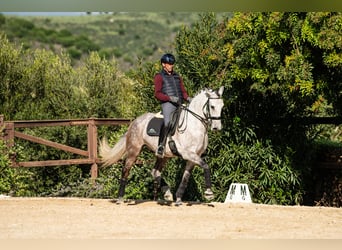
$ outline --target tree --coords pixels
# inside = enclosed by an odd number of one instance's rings
[[[97,52],[92,52],[83,65],[76,70],[77,80],[75,86],[75,97],[78,103],[83,103],[78,115],[78,116],[95,117],[134,117],[135,113],[137,109],[136,100],[137,99],[133,90],[135,82],[127,77],[119,71],[115,60],[113,59],[109,61],[99,56]]]
[[[213,14],[204,15],[201,22],[197,24],[192,28],[184,28],[177,38],[177,46],[181,70],[191,79],[196,86],[204,83],[212,87],[223,82],[230,91],[230,96],[234,98],[242,97],[238,108],[242,109],[239,115],[244,115],[246,119],[258,117],[273,116],[268,118],[274,120],[274,115],[279,117],[289,114],[295,116],[312,115],[320,102],[322,96],[332,102],[337,111],[341,108],[338,104],[341,90],[341,29],[341,13],[276,13],[256,13],[236,13],[232,19],[228,18],[218,24]],[[248,98],[254,100],[258,105],[243,104],[242,100]]]
[[[305,157],[301,155],[291,155],[308,141],[307,134],[310,128],[298,122],[298,118],[315,115],[327,101],[333,105],[336,112],[340,112],[341,78],[341,30],[341,13],[301,13],[283,12],[260,13],[252,12],[250,13],[235,13],[233,18],[227,17],[222,22],[217,22],[215,15],[210,13],[204,14],[200,22],[192,27],[183,28],[179,33],[176,39],[179,66],[181,70],[193,84],[193,88],[209,87],[214,88],[219,85],[224,85],[227,91],[225,91],[226,107],[223,114],[225,127],[225,132],[221,138],[216,137],[216,143],[224,145],[246,142],[242,137],[246,135],[243,131],[251,131],[256,137],[252,140],[247,140],[246,149],[246,156],[253,145],[259,143],[266,148],[272,157],[280,157],[280,161],[274,159],[278,164],[279,169],[288,169],[288,174],[296,177],[284,185],[275,185],[270,178],[269,188],[276,188],[278,193],[285,192],[291,183],[292,193],[288,196],[294,203],[303,188],[303,181],[298,188],[299,178],[303,178],[303,168],[300,175],[289,174],[296,171],[296,161],[305,161]],[[230,156],[222,153],[216,161],[223,162],[229,162]],[[245,167],[239,178],[243,178],[250,170]],[[260,172],[253,172],[252,176],[262,176]],[[224,163],[220,168],[228,167]],[[282,197],[278,197],[279,203]],[[237,136],[239,140],[234,141]]]
[[[72,68],[70,59],[67,54],[55,55],[52,51],[40,50],[25,50],[10,43],[5,36],[0,35],[0,113],[5,115],[5,120],[26,120],[84,118],[92,116],[99,117],[129,117],[135,114],[137,107],[134,102],[135,98],[133,90],[134,82],[117,70],[115,62],[102,59],[94,52],[85,60],[85,64],[77,68]],[[63,195],[71,193],[70,186],[79,186],[83,178],[89,178],[89,168],[83,166],[57,167],[26,169],[15,169],[9,168],[8,156],[1,158],[1,172],[0,189],[13,195],[42,195],[59,194]],[[85,127],[42,127],[44,128],[25,129],[25,133],[78,148],[85,149],[87,144]],[[48,147],[26,141],[17,140],[14,150],[19,161],[58,159],[69,159],[73,154],[52,149]],[[3,145],[1,140],[0,151],[3,152]],[[103,131],[99,128],[99,133]]]

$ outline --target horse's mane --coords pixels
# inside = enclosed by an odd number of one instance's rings
[[[206,91],[211,89],[206,88],[202,88],[204,89],[200,89],[200,90],[196,92],[194,96],[196,96],[202,93],[202,92],[206,92]]]
[[[194,97],[199,95],[203,93],[204,92],[209,92],[207,91],[212,92],[216,92],[210,88],[204,87],[206,88],[201,89],[194,94]]]

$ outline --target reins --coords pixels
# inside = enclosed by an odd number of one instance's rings
[[[187,111],[186,114],[187,116],[190,113],[191,114],[196,118],[203,124],[207,131],[209,125],[209,121],[207,116],[205,114],[205,118],[204,118],[188,108],[187,106],[183,106],[182,104],[181,109],[182,109],[186,111]],[[184,124],[182,122],[179,126],[180,126]],[[188,119],[183,119],[186,120]]]
[[[183,121],[179,124],[178,129],[178,131],[182,133],[186,130],[187,126],[182,130],[179,130],[179,128],[183,126],[185,120],[186,120],[188,113],[192,114],[195,118],[196,118],[202,123],[206,130],[208,130],[208,128],[211,122],[211,120],[219,120],[222,118],[219,116],[211,116],[209,108],[209,103],[210,99],[220,99],[219,97],[215,97],[215,98],[208,97],[208,98],[205,104],[203,105],[202,109],[204,116],[204,118],[188,108],[188,106],[185,106],[181,105],[180,108],[187,112],[186,113],[186,117],[184,117]]]

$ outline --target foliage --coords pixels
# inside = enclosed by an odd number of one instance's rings
[[[134,88],[138,98],[136,100],[139,104],[139,110],[140,114],[147,112],[156,112],[160,111],[160,105],[158,101],[154,96],[154,86],[153,81],[155,74],[161,71],[161,67],[159,62],[154,62],[144,63],[140,62],[136,70],[132,71],[132,70],[128,72],[129,77],[133,78],[135,80],[136,84]]]
[[[216,89],[221,85],[225,86],[224,98],[225,102],[222,118],[224,128],[221,133],[210,133],[209,147],[204,157],[211,167],[213,188],[218,202],[223,200],[231,182],[247,182],[254,202],[273,204],[302,204],[313,184],[312,171],[316,153],[315,139],[319,136],[329,138],[329,128],[314,127],[300,123],[302,117],[320,115],[341,115],[341,63],[341,14],[328,12],[301,13],[283,12],[258,13],[254,12],[222,16],[211,13],[200,14],[198,22],[191,26],[182,26],[175,13],[131,13],[136,19],[117,13],[92,18],[65,25],[65,19],[58,22],[49,18],[25,19],[0,17],[0,26],[4,32],[0,34],[0,113],[5,115],[5,120],[81,118],[94,117],[126,117],[133,118],[143,113],[159,111],[160,106],[154,97],[153,78],[160,69],[159,57],[162,52],[171,52],[177,55],[176,70],[181,74],[190,95],[205,87]],[[96,185],[89,180],[89,166],[80,166],[19,169],[10,168],[8,157],[0,140],[0,192],[18,196],[50,196],[115,197],[118,189],[122,163],[100,170]],[[152,182],[150,171],[154,163],[154,154],[144,149],[138,163],[132,170],[126,196],[133,199],[152,199]],[[67,128],[48,128],[24,129],[25,133],[81,148],[86,149],[86,128],[71,127]],[[18,158],[22,160],[70,159],[72,154],[18,140],[14,149]],[[164,177],[174,193],[179,183],[185,164],[181,159],[171,159],[165,169]],[[202,201],[203,179],[203,170],[195,167],[184,199]],[[115,143],[128,127],[123,126],[112,128],[99,128],[99,137],[107,135],[111,144]],[[122,73],[121,68],[125,68],[126,74]],[[177,33],[174,44],[173,37]]]
[[[9,39],[14,41],[18,39],[22,42],[24,42],[26,47],[31,47],[35,46],[33,42],[38,42],[44,44],[56,44],[68,49],[69,50],[78,50],[82,53],[87,53],[90,51],[95,51],[99,50],[99,46],[90,40],[87,36],[81,35],[76,35],[72,34],[69,30],[65,29],[61,29],[60,31],[53,29],[47,29],[42,27],[38,27],[31,21],[19,18],[6,18],[7,22],[3,26]],[[73,58],[78,59],[74,54]]]
[[[316,201],[316,205],[321,206],[341,207],[342,205],[342,184],[340,180],[342,177],[342,171],[339,169],[335,169],[325,173],[321,172],[317,174],[318,176],[316,177],[320,183],[320,189],[318,194],[320,199]]]
[[[53,52],[58,54],[62,51],[68,51],[72,60],[73,65],[78,65],[79,61],[90,53],[95,51],[108,60],[114,57],[119,63],[118,65],[121,71],[126,71],[136,65],[136,63],[141,58],[152,60],[158,58],[162,52],[174,47],[173,39],[180,26],[190,24],[197,19],[197,13],[176,12],[156,12],[156,13],[144,12],[138,13],[132,12],[104,13],[97,15],[77,16],[79,17],[67,16],[60,17],[56,16],[43,17],[37,16],[23,16],[19,17],[11,16],[4,16],[0,17],[0,25],[10,41],[14,42],[22,43],[25,48],[45,48],[49,47]]]
[[[70,58],[65,54],[56,55],[46,50],[25,50],[10,43],[5,36],[1,34],[0,65],[0,99],[3,103],[0,107],[0,113],[4,114],[6,120],[24,120],[57,119],[97,117],[127,117],[134,116],[136,109],[133,89],[134,83],[117,69],[115,61],[109,61],[100,58],[97,53],[91,53],[85,64],[77,68],[72,68]],[[3,185],[11,195],[24,196],[52,195],[65,187],[81,182],[83,178],[89,178],[89,166],[51,167],[47,168],[15,169],[10,168],[6,163],[3,170],[6,176],[2,183],[11,183]],[[25,133],[82,149],[87,149],[87,132],[85,127],[77,126],[70,127],[55,127],[24,129]],[[38,160],[69,159],[74,156],[70,153],[64,152],[44,146],[26,141],[16,140],[16,146],[15,150],[17,159],[21,161]],[[99,128],[99,135],[106,132],[104,128]],[[114,130],[110,128],[106,130]]]
[[[8,178],[5,177],[7,176],[11,176],[10,169],[6,167],[11,164],[7,153],[7,148],[5,142],[2,140],[0,140],[0,184],[0,194],[7,193],[8,193],[11,187],[10,182]],[[0,131],[1,133],[3,132],[1,131]]]
[[[30,196],[34,194],[34,190],[31,188],[35,185],[32,181],[33,176],[31,172],[26,169],[15,169],[10,167],[11,163],[10,159],[10,155],[21,150],[19,145],[14,149],[9,151],[5,142],[0,138],[0,194],[4,194],[14,196]]]
[[[60,57],[53,54],[52,52],[44,50],[37,50],[31,54],[21,48],[17,49],[4,36],[0,36],[1,43],[0,60],[1,69],[0,74],[0,78],[2,82],[0,89],[0,97],[3,104],[0,109],[0,113],[5,114],[5,119],[51,119],[57,117],[65,116],[69,113],[70,105],[65,101],[70,100],[71,88],[73,81],[72,77],[73,71],[67,56],[63,55]]]
[[[0,27],[6,23],[6,19],[2,13],[0,15]]]
[[[225,77],[227,64],[225,55],[218,55],[217,49],[221,50],[220,46],[222,43],[219,36],[217,27],[218,23],[215,15],[211,13],[201,15],[201,21],[196,23],[191,27],[183,26],[176,38],[178,61],[179,68],[183,75],[189,79],[192,85],[188,87],[197,90],[207,87],[215,89],[222,84],[220,77]]]
[[[216,136],[213,138],[212,145],[221,145],[210,149],[207,156],[212,167],[213,179],[213,184],[217,193],[221,195],[217,200],[224,201],[226,193],[231,183],[248,183],[253,201],[257,203],[276,204],[300,204],[302,201],[302,195],[303,189],[300,184],[299,172],[293,169],[291,160],[293,153],[290,148],[281,151],[273,146],[270,141],[262,141],[257,138],[252,128],[242,128],[237,124],[226,131],[224,136],[220,137]]]
[[[0,61],[1,65],[0,78],[2,82],[0,89],[0,97],[3,104],[0,108],[0,113],[5,114],[7,120],[14,119],[40,119],[73,118],[77,117],[81,118],[93,116],[96,117],[126,117],[133,116],[136,108],[134,105],[135,99],[133,90],[134,82],[125,76],[118,70],[115,60],[108,61],[100,58],[97,53],[91,53],[83,65],[77,68],[73,68],[69,58],[66,54],[56,55],[50,51],[44,50],[37,50],[31,51],[16,47],[9,43],[5,36],[0,36],[1,42]]]
[[[115,60],[107,60],[102,58],[95,52],[90,54],[83,64],[77,69],[77,84],[75,84],[75,94],[77,103],[83,103],[78,116],[93,117],[133,117],[137,108],[136,103],[135,93],[133,92],[134,82],[119,71]]]
[[[250,12],[248,13],[234,13],[233,17],[228,16],[221,22],[217,22],[215,14],[207,13],[201,16],[201,21],[191,27],[184,27],[176,38],[178,59],[180,69],[192,83],[192,88],[207,87],[216,88],[221,85],[225,86],[225,109],[223,113],[225,128],[219,141],[211,141],[208,151],[217,153],[209,159],[216,157],[220,163],[213,173],[218,177],[220,173],[223,180],[222,189],[227,189],[227,184],[235,180],[247,181],[255,188],[254,196],[258,202],[285,203],[300,203],[303,198],[303,191],[310,184],[305,181],[310,174],[311,154],[310,140],[318,133],[310,127],[301,123],[299,118],[324,113],[327,103],[332,103],[335,113],[339,112],[341,74],[340,70],[341,38],[340,13],[305,13],[279,12],[264,13]],[[243,132],[250,131],[256,137],[247,144],[241,142],[248,133]],[[260,167],[256,171],[249,163]],[[331,34],[332,39],[327,39],[326,33]],[[332,58],[331,62],[325,58]],[[216,189],[221,185],[215,185]]]

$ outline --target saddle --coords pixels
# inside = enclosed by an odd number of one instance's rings
[[[162,129],[164,125],[164,120],[163,116],[161,112],[159,112],[150,120],[147,126],[147,131],[146,131],[149,136],[159,136]],[[172,114],[170,124],[170,130],[167,136],[169,137],[169,141],[168,143],[171,150],[175,155],[180,155],[178,151],[175,143],[172,137],[174,134],[178,125],[180,114],[181,109],[179,108]]]
[[[150,136],[159,136],[162,128],[164,119],[163,120],[163,115],[159,112],[150,120],[147,126],[147,134]]]
[[[150,136],[159,136],[163,125],[164,120],[163,115],[161,112],[159,112],[150,120],[147,126],[147,134]],[[171,117],[170,126],[170,131],[168,135],[169,137],[174,135],[175,132],[178,124],[180,113],[180,109],[177,109],[173,114]]]

